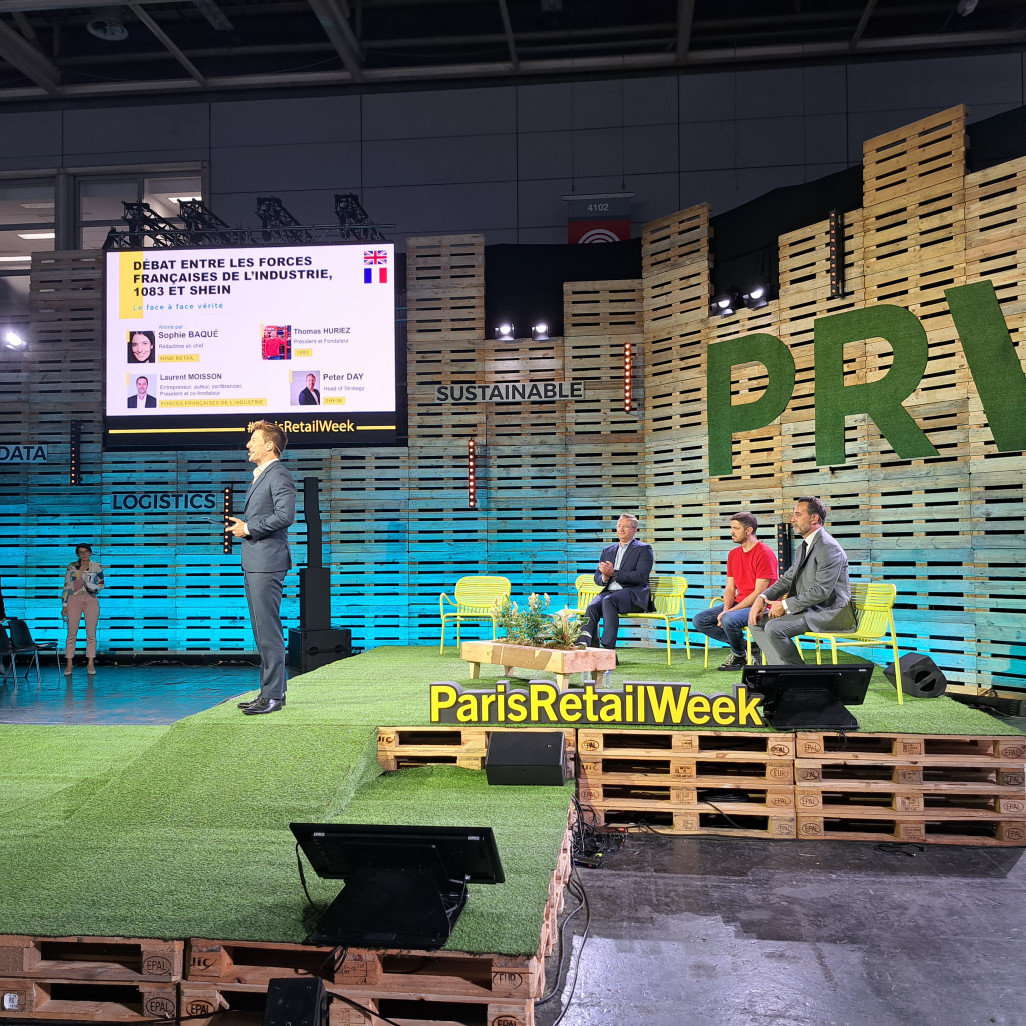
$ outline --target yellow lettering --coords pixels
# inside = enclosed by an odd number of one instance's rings
[[[571,722],[575,722],[581,718],[582,700],[580,696],[571,692],[566,692],[561,694],[559,702],[559,717],[561,721]]]
[[[520,692],[513,692],[508,696],[507,703],[507,718],[509,722],[518,723],[524,722],[527,718],[528,714],[526,699],[527,696]]]
[[[457,706],[456,716],[458,721],[464,723],[479,722],[480,718],[478,708],[478,704],[476,696],[471,694],[465,694],[460,696]]]
[[[736,697],[738,704],[738,726],[750,725],[762,727],[764,723],[756,708],[762,695],[757,695],[749,699],[746,686],[739,686],[736,690]]]
[[[549,722],[557,722],[558,718],[555,708],[555,703],[560,693],[554,685],[542,682],[532,682],[530,686],[531,714],[530,718],[532,722],[540,722],[542,718],[542,711],[544,711]]]
[[[656,722],[680,724],[684,719],[691,686],[685,685],[675,692],[671,686],[665,685],[658,688],[654,685],[647,685],[649,704]]]
[[[720,725],[729,725],[736,722],[736,707],[734,701],[731,697],[724,695],[714,697],[712,704],[712,713],[714,721]]]
[[[431,684],[429,698],[429,716],[430,722],[435,723],[439,722],[441,710],[450,709],[455,705],[457,697],[457,689],[451,684]]]
[[[708,723],[710,718],[709,714],[710,706],[709,699],[703,695],[694,695],[690,700],[687,711],[689,721],[697,725],[703,725]]]
[[[612,693],[608,693],[600,696],[600,701],[599,720],[606,723],[613,722],[622,722],[622,704],[620,695]]]

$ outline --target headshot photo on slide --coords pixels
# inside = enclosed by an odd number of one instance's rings
[[[321,404],[320,379],[320,372],[316,370],[298,371],[291,372],[291,406],[315,406]]]
[[[155,363],[155,337],[153,331],[136,329],[128,332],[127,360],[129,364]]]

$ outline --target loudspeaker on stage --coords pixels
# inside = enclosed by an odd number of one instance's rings
[[[908,653],[900,657],[899,663],[903,693],[916,697],[936,698],[945,692],[948,683],[941,670],[930,657],[916,653]],[[892,686],[896,686],[896,676],[893,662],[887,664],[883,671],[885,676]]]
[[[331,628],[319,630],[307,630],[290,628],[288,632],[288,664],[290,668],[304,672],[326,665],[339,659],[346,658],[352,654],[351,639],[351,631],[347,629]]]
[[[566,779],[565,737],[562,731],[529,733],[520,731],[507,731],[490,733],[485,766],[488,785],[541,785],[562,786]]]

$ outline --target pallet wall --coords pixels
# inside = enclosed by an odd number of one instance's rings
[[[767,541],[800,494],[819,494],[833,507],[829,526],[847,547],[854,578],[894,580],[901,647],[930,653],[954,683],[1026,688],[1023,533],[1026,493],[1024,453],[997,452],[942,290],[986,278],[994,283],[1009,330],[1026,366],[1026,158],[966,175],[964,108],[954,108],[865,143],[864,206],[844,213],[846,292],[830,297],[828,225],[823,221],[779,238],[779,296],[763,309],[710,319],[710,210],[703,204],[645,225],[642,276],[638,281],[566,282],[564,337],[499,343],[485,322],[483,236],[409,239],[406,304],[409,443],[405,448],[291,452],[293,473],[320,479],[336,623],[352,628],[356,646],[433,643],[438,633],[438,596],[466,572],[490,572],[511,577],[514,597],[547,591],[555,608],[569,600],[575,575],[591,568],[623,509],[642,513],[642,535],[656,546],[657,570],[687,576],[691,615],[721,591],[730,513],[745,507],[762,517]],[[41,635],[57,636],[60,581],[76,540],[90,540],[108,573],[100,647],[136,653],[251,650],[238,556],[221,554],[217,528],[176,513],[142,516],[111,510],[111,494],[128,490],[195,491],[248,485],[245,452],[116,454],[101,452],[101,254],[59,253],[36,256],[32,273],[33,344],[23,355],[0,348],[0,441],[47,444],[47,464],[0,464],[0,521],[10,540],[2,581],[9,614],[27,616]],[[940,453],[927,459],[900,460],[868,416],[846,419],[844,464],[816,465],[813,335],[816,318],[885,303],[915,312],[927,331],[930,358],[921,385],[904,405]],[[793,398],[774,424],[733,436],[734,473],[709,477],[706,373],[709,346],[757,332],[785,342],[796,364]],[[455,404],[436,402],[436,387],[514,381],[578,381],[586,392],[578,401]],[[845,347],[844,384],[877,380],[890,365],[890,346],[878,339]],[[753,362],[733,369],[731,403],[757,400],[768,384],[767,368]],[[83,485],[68,485],[68,432],[71,419],[83,421]],[[622,409],[622,360],[625,341],[634,355],[634,410]],[[478,508],[467,505],[467,441],[473,438],[478,454]],[[298,577],[287,581],[284,617],[297,626]],[[300,520],[292,532],[295,565],[305,563],[305,532]],[[650,629],[631,628],[630,642],[654,644]]]

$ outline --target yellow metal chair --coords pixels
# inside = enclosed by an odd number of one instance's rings
[[[751,651],[752,643],[752,638],[749,627],[745,626],[744,630],[747,648],[747,655],[748,663],[751,664],[752,655]],[[705,637],[704,668],[708,669],[708,665],[710,645],[710,638],[707,634]],[[722,602],[722,596],[712,598],[709,603],[709,608]],[[762,663],[765,664],[766,658],[764,654],[760,653]]]
[[[821,664],[821,645],[830,642],[832,662],[837,664],[837,648],[839,643],[845,647],[886,647],[888,634],[895,669],[898,704],[903,704],[899,656],[893,612],[896,590],[894,584],[879,582],[856,582],[851,586],[856,615],[856,626],[851,632],[808,632],[795,639],[797,644],[803,637],[815,642],[817,664]]]
[[[460,624],[462,620],[491,620],[493,631],[493,641],[497,636],[497,618],[496,600],[500,603],[511,596],[511,581],[505,577],[497,576],[474,575],[460,578],[456,583],[453,600],[445,593],[440,594],[439,602],[441,625],[440,654],[444,652],[444,638],[446,622],[453,619],[456,623],[456,643],[458,649],[460,642]],[[446,612],[446,604],[453,608]]]
[[[671,637],[671,624],[682,623],[684,627],[686,652],[690,660],[690,645],[685,597],[688,585],[686,579],[669,575],[659,576],[652,575],[650,579],[650,591],[655,608],[654,612],[622,614],[620,619],[663,621],[666,629],[667,659],[668,665],[672,665]],[[578,613],[583,614],[589,604],[602,590],[591,574],[580,574],[575,581],[578,597]]]

